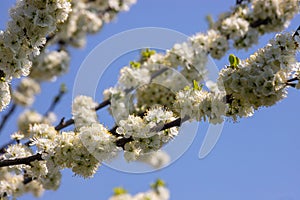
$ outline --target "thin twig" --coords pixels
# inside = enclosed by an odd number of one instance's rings
[[[66,89],[64,85],[61,85],[61,87],[58,94],[54,97],[52,102],[50,106],[44,115],[44,116],[48,116],[50,112],[53,112],[55,108],[62,98],[65,93],[66,93]]]
[[[170,122],[163,125],[164,126],[159,126],[152,129],[152,131],[161,131],[172,128],[173,127],[179,127],[183,123],[189,119],[189,117],[185,117],[183,118],[178,118]],[[124,149],[124,146],[128,143],[135,140],[131,137],[127,138],[121,137],[123,138],[118,138],[115,143],[116,143],[116,146],[121,147]],[[115,126],[114,129],[116,129]]]
[[[294,38],[295,36],[299,35],[299,32],[297,31],[300,31],[300,25],[294,33],[292,37]]]
[[[55,130],[59,131],[60,130],[64,128],[69,126],[70,125],[74,124],[74,119],[69,119],[66,121],[64,121],[64,117],[60,122],[55,128]],[[110,99],[106,100],[102,102],[95,107],[95,111],[99,110],[105,107],[110,104],[110,100],[108,100]]]
[[[0,125],[0,133],[1,131],[4,127],[7,121],[14,112],[17,106],[17,104],[13,103],[9,110],[7,112],[3,117]]]
[[[244,2],[250,3],[249,2],[249,0],[236,0],[236,5],[240,5]]]

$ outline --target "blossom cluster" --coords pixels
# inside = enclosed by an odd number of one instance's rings
[[[116,87],[112,87],[108,89],[107,89],[103,92],[105,101],[106,100],[109,100],[110,102],[109,112],[114,118],[117,124],[120,120],[126,119],[128,116],[130,112],[131,114],[134,110],[134,106],[132,100],[131,95],[128,95],[126,91],[125,92],[122,88]]]
[[[34,102],[35,96],[36,94],[40,92],[40,87],[39,83],[34,80],[35,79],[27,78],[27,77],[22,79],[16,90],[13,91],[12,96],[14,103],[25,107],[29,106]]]
[[[226,104],[224,100],[224,93],[214,93],[196,89],[192,88],[192,89],[188,88],[188,89],[178,92],[176,98],[175,107],[180,111],[181,117],[187,117],[191,120],[204,121],[208,120],[211,123],[215,124],[223,122],[223,117],[226,112],[228,106]]]
[[[232,11],[221,14],[216,22],[212,23],[209,31],[205,34],[199,33],[187,39],[187,41],[180,44],[176,44],[164,55],[156,53],[151,55],[146,59],[141,59],[142,61],[137,65],[124,67],[120,72],[119,83],[114,89],[108,89],[111,91],[129,90],[135,88],[137,92],[132,99],[137,99],[137,105],[132,105],[133,103],[129,101],[132,107],[136,110],[145,110],[156,104],[163,105],[176,112],[172,107],[176,93],[194,81],[201,82],[207,79],[207,72],[206,65],[209,55],[217,59],[222,58],[231,46],[238,49],[242,48],[247,49],[258,42],[259,36],[267,32],[283,30],[287,26],[289,22],[299,11],[299,0],[290,0],[286,1],[282,0],[277,1],[273,0],[264,1],[258,0],[253,0],[248,3],[238,5],[232,9]],[[113,103],[117,102],[114,107],[109,109],[119,108],[125,105],[125,101],[120,101],[119,96],[115,96],[119,99],[114,101],[114,96],[110,96]],[[154,74],[159,72],[168,66],[168,70],[161,72],[159,76],[152,78]],[[106,90],[103,95],[107,97],[108,90]]]
[[[70,59],[69,55],[66,51],[62,50],[60,51],[44,51],[38,56],[33,60],[33,66],[31,69],[30,75],[29,76],[34,79],[40,81],[46,81],[53,80],[58,76],[62,75],[68,71]]]
[[[51,125],[55,120],[56,122],[56,115],[52,112],[47,114],[49,115],[45,116],[44,116],[37,112],[31,109],[32,110],[26,110],[21,113],[18,118],[18,127],[19,133],[18,131],[19,139],[21,136],[21,139],[33,137],[32,136],[30,131],[30,127],[35,124],[44,123],[42,124],[47,124]]]
[[[33,111],[27,111],[20,116],[18,123],[20,132],[13,135],[18,144],[9,146],[1,157],[4,161],[24,157],[37,156],[36,160],[29,163],[0,168],[0,176],[4,177],[0,182],[0,197],[10,196],[17,197],[26,192],[32,192],[38,196],[44,189],[56,190],[59,186],[61,177],[60,170],[69,167],[77,176],[92,177],[103,162],[111,160],[123,149],[126,161],[142,161],[157,167],[163,166],[169,159],[159,150],[178,134],[178,127],[163,128],[168,124],[181,117],[199,121],[207,120],[211,123],[221,123],[226,116],[234,118],[251,116],[256,109],[264,106],[271,106],[286,96],[287,79],[296,74],[299,81],[299,74],[294,72],[299,69],[295,56],[300,44],[299,35],[279,34],[265,47],[259,50],[248,59],[241,61],[235,56],[230,56],[230,65],[221,71],[214,90],[204,91],[197,83],[204,80],[207,72],[205,66],[209,54],[218,59],[224,56],[230,47],[231,39],[235,48],[247,48],[257,41],[259,35],[267,32],[281,30],[299,9],[298,0],[278,1],[269,0],[265,1],[253,0],[251,5],[243,4],[234,8],[232,12],[223,14],[206,34],[197,34],[181,44],[177,44],[164,55],[154,53],[148,50],[143,53],[141,61],[132,63],[122,69],[118,86],[104,91],[105,100],[110,100],[110,112],[116,119],[117,127],[115,131],[110,131],[99,123],[96,112],[97,105],[91,97],[79,96],[75,98],[72,107],[72,113],[75,126],[74,130],[61,132],[51,125],[51,117],[47,118]],[[28,26],[39,32],[38,36],[21,40],[20,48],[25,48],[24,43],[29,42],[33,48],[25,53],[27,68],[0,68],[0,85],[2,89],[0,94],[2,105],[6,105],[9,100],[9,89],[8,82],[10,78],[28,74],[30,66],[29,58],[39,53],[41,46],[45,44],[45,36],[55,29],[56,23],[64,20],[70,10],[70,3],[62,1],[28,1],[19,2],[12,12],[13,20],[21,24],[15,27],[14,33],[18,33],[18,27],[26,27],[26,33],[34,35]],[[51,40],[60,44],[67,43],[77,46],[82,46],[86,34],[95,32],[101,28],[103,21],[110,21],[118,11],[127,10],[134,0],[85,1],[75,0],[71,2],[73,11],[65,24],[61,24]],[[38,80],[50,80],[66,71],[69,60],[68,53],[62,49],[59,51],[43,51],[41,56],[37,59],[31,77]],[[26,106],[31,104],[35,95],[39,90],[39,85],[30,79],[23,79],[13,96],[16,103]],[[132,196],[125,193],[113,195],[110,200],[123,199],[169,199],[169,194],[165,187],[158,185],[148,192]],[[3,42],[2,48],[22,56],[15,46],[9,47]],[[30,143],[20,144],[19,139],[30,138]],[[28,25],[30,17],[36,27]],[[0,37],[13,33],[4,31]],[[18,18],[19,14],[25,18],[25,22]],[[188,85],[194,80],[194,88]],[[266,13],[257,13],[260,8]],[[37,11],[37,15],[32,16],[33,10]],[[12,60],[19,58],[13,55]],[[136,94],[128,94],[134,90]],[[32,150],[37,149],[37,154]]]
[[[128,194],[126,190],[120,187],[114,189],[114,195],[108,199],[111,200],[144,200],[148,199],[153,200],[168,200],[170,199],[170,195],[169,191],[166,187],[165,183],[159,179],[155,183],[151,185],[151,190],[142,193],[142,192],[137,194],[133,196],[133,195]]]
[[[259,50],[244,61],[240,62],[236,67],[228,67],[222,70],[219,75],[218,84],[223,86],[229,99],[228,101],[229,105],[229,110],[227,115],[236,118],[235,116],[244,117],[252,115],[254,111],[263,106],[272,106],[285,97],[287,93],[286,88],[287,81],[295,69],[295,65],[297,65],[296,54],[297,50],[299,50],[299,43],[297,43],[291,34],[287,33],[277,34],[275,38],[271,40],[267,46]]]
[[[240,117],[246,117],[250,116],[259,108],[265,106],[272,106],[285,97],[287,93],[286,89],[288,85],[287,81],[294,74],[298,67],[298,63],[296,59],[296,53],[299,49],[299,36],[293,36],[289,33],[277,34],[275,38],[270,41],[266,47],[260,49],[247,59],[228,66],[220,71],[217,85],[219,90],[217,93],[213,92],[207,92],[202,90],[190,89],[183,90],[177,93],[175,106],[180,111],[182,116],[187,116],[193,120],[204,120],[207,118],[212,123],[219,123],[223,121],[222,118],[225,116],[231,117],[235,120]]]
[[[164,130],[164,125],[173,121],[178,116],[200,121],[208,119],[212,123],[219,123],[223,121],[223,117],[228,116],[234,119],[251,115],[255,109],[264,106],[271,106],[283,98],[286,93],[287,79],[294,74],[295,70],[299,70],[295,56],[299,46],[299,35],[293,36],[288,33],[279,34],[265,47],[259,50],[248,59],[241,61],[234,56],[230,56],[230,65],[221,71],[217,84],[219,90],[215,89],[211,92],[207,92],[194,82],[194,88],[187,87],[177,93],[175,105],[178,114],[159,106],[155,106],[140,115],[133,114],[119,121],[116,133],[111,133],[102,125],[98,121],[95,109],[97,104],[89,97],[79,96],[74,100],[72,108],[73,118],[75,122],[75,131],[59,132],[52,126],[48,124],[35,124],[30,126],[31,145],[35,145],[38,151],[42,156],[42,161],[35,161],[28,165],[18,165],[5,168],[11,176],[13,174],[14,183],[8,182],[12,179],[1,181],[0,194],[6,193],[15,197],[20,195],[19,191],[27,191],[24,185],[18,178],[24,168],[27,176],[33,178],[37,185],[42,185],[33,188],[50,189],[56,189],[60,182],[60,169],[69,168],[76,174],[86,177],[91,177],[102,163],[115,157],[123,148],[125,157],[128,161],[139,160],[143,161],[147,160],[148,153],[156,152],[178,134],[178,129],[174,127]],[[4,159],[9,159],[32,156],[34,151],[26,145],[18,144],[9,146],[3,156]],[[137,199],[149,197],[160,199],[169,199],[167,193],[154,191],[133,196],[126,194],[115,195],[111,199],[130,198]],[[121,139],[128,140],[121,145],[117,142]],[[167,196],[161,197],[154,196],[162,193]],[[10,189],[6,188],[9,184],[13,184]],[[158,164],[151,160],[153,165]]]
[[[155,151],[139,155],[137,158],[138,163],[139,162],[142,162],[150,165],[151,166],[156,169],[159,169],[165,166],[170,163],[170,159],[171,159],[168,153],[164,151],[160,150],[156,151]]]
[[[83,96],[79,96],[74,99],[73,108],[73,116],[75,123],[75,130],[73,131],[63,132],[59,134],[54,127],[48,124],[35,124],[30,126],[30,133],[33,139],[31,144],[36,146],[38,150],[43,156],[42,158],[45,160],[48,171],[56,171],[65,168],[70,168],[75,173],[84,177],[91,177],[103,161],[111,159],[117,154],[120,149],[116,146],[115,142],[116,138],[102,125],[97,120],[93,105],[95,104],[90,97]],[[83,121],[84,118],[87,121]]]
[[[58,31],[53,37],[51,43],[63,43],[72,45],[76,47],[83,47],[86,42],[86,35],[89,34],[98,32],[102,28],[103,24],[111,21],[119,12],[124,11],[128,11],[131,5],[137,1],[135,0],[96,0],[92,1],[82,0],[72,0],[72,11],[69,16],[67,22],[58,26]]]
[[[74,120],[76,129],[78,129],[78,131],[81,127],[93,124],[98,122],[96,111],[95,109],[97,105],[97,103],[93,101],[93,98],[81,95],[75,98],[72,105],[72,113]]]
[[[238,49],[245,48],[249,48],[253,44],[257,43],[259,35],[264,34],[270,32],[277,32],[281,31],[288,26],[289,22],[299,11],[299,0],[268,0],[264,1],[258,0],[250,0],[251,4],[243,4],[236,8],[233,13],[230,12],[222,14],[217,22],[212,25],[212,28],[219,31],[219,35],[220,34],[228,38],[233,40],[233,46]]]
[[[9,196],[19,197],[25,193],[31,193],[36,197],[40,197],[44,191],[43,187],[38,181],[34,180],[28,183],[29,184],[24,184],[24,178],[22,174],[14,174],[10,173],[8,168],[1,168],[0,171],[1,178],[0,185],[0,194],[2,194],[1,198],[4,199],[8,199]],[[4,191],[6,195],[5,197],[4,195]]]
[[[1,81],[9,82],[13,78],[18,78],[21,76],[28,76],[32,63],[31,61],[33,57],[38,55],[46,42],[46,36],[55,31],[58,23],[64,22],[67,18],[71,10],[71,4],[66,0],[44,1],[36,1],[27,0],[23,1],[18,1],[15,7],[10,10],[10,13],[12,20],[8,22],[7,29],[4,31],[0,31],[0,67]],[[0,88],[2,96],[5,95],[0,102],[0,111],[9,103],[9,91],[7,83],[2,83]]]
[[[131,141],[126,143],[124,147],[124,156],[127,161],[138,160],[139,156],[149,152],[158,151],[163,145],[167,143],[178,134],[178,127],[173,127],[166,130],[162,130],[163,125],[175,119],[174,115],[172,111],[167,111],[161,107],[154,107],[146,112],[143,117],[133,115],[129,115],[126,120],[121,120],[118,127],[116,131],[121,138],[131,138]]]

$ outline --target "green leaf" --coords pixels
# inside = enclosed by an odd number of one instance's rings
[[[157,179],[157,181],[151,185],[151,188],[156,189],[159,187],[165,187],[166,185],[164,181],[160,179]]]
[[[63,82],[60,86],[60,92],[62,93],[66,93],[67,92],[67,88],[65,84]]]
[[[236,56],[234,54],[230,54],[229,56],[229,60],[230,66],[232,66],[236,65],[237,61],[236,60]]]
[[[186,91],[190,90],[190,86],[185,86],[183,90]]]
[[[128,193],[124,188],[120,187],[117,187],[113,189],[115,197],[116,196],[124,194],[127,194]]]
[[[132,61],[131,60],[130,65],[133,69],[134,68],[139,69],[141,67],[141,63]]]
[[[240,60],[237,56],[236,58],[237,62],[237,66],[240,64]]]
[[[229,58],[230,67],[234,69],[238,68],[238,66],[240,63],[240,59],[233,54],[231,54],[230,53]]]
[[[199,86],[198,82],[195,80],[193,80],[193,89],[196,90],[202,90],[202,85]]]
[[[142,54],[143,59],[145,60],[149,58],[157,52],[154,50],[150,50],[148,47],[146,50],[142,51],[141,56]]]
[[[212,29],[214,24],[214,22],[212,16],[213,15],[207,15],[205,18],[209,26],[209,29]]]

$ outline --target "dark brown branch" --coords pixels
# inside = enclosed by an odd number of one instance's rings
[[[116,132],[116,130],[118,127],[119,126],[114,126],[113,128],[109,130],[110,133],[116,137],[122,136],[120,135]]]
[[[287,80],[287,84],[288,83],[299,80],[299,79],[300,78],[297,77]]]
[[[249,0],[236,0],[236,5],[240,5],[245,2],[248,3],[249,3]]]
[[[164,126],[159,126],[155,127],[152,131],[161,131],[172,128],[173,127],[180,127],[182,123],[183,123],[189,119],[189,117],[186,117],[182,118],[178,118],[170,122],[163,125]],[[116,141],[116,146],[121,147],[124,149],[124,145],[125,147],[126,143],[128,143],[135,140],[131,137],[127,138],[121,137],[123,138],[118,138]],[[116,127],[112,128],[115,129],[116,129]]]
[[[98,105],[95,109],[96,111],[101,109],[109,105],[110,105],[111,101],[110,103],[110,99],[109,99],[107,100],[106,100],[102,102],[99,104]]]
[[[269,18],[267,18],[263,20],[258,20],[250,23],[250,27],[255,28],[256,28],[262,25],[265,25],[271,22],[271,19]]]
[[[31,165],[29,164],[34,161],[38,161],[43,160],[42,158],[42,154],[38,153],[36,154],[28,157],[20,158],[11,159],[1,160],[0,163],[0,167],[12,166],[17,165],[23,164],[27,165]]]
[[[172,128],[173,127],[180,127],[182,123],[183,123],[189,119],[188,117],[183,117],[185,118],[178,118],[173,121],[170,122],[164,125],[159,131],[161,131]]]
[[[286,83],[286,86],[290,86],[291,87],[296,88],[296,85],[298,84],[292,83]]]
[[[74,119],[70,119],[65,122],[63,117],[59,124],[55,127],[55,130],[59,131],[60,130],[64,128],[69,126],[70,125],[74,124]]]
[[[24,185],[28,184],[37,178],[27,177],[25,179],[24,177],[23,183]]]
[[[74,119],[70,119],[66,121],[64,121],[64,117],[60,122],[55,128],[55,130],[59,131],[60,130],[64,128],[69,126],[70,125],[74,124]],[[108,100],[110,99],[106,100],[97,105],[95,108],[96,111],[101,109],[110,104],[110,100]]]
[[[134,140],[132,137],[128,137],[130,138],[120,138],[117,140],[116,141],[116,146],[121,147],[124,149],[125,147],[124,148],[125,144],[126,144]]]
[[[300,26],[299,26],[293,35],[293,39],[295,36],[299,36],[299,32],[297,31],[300,31]]]

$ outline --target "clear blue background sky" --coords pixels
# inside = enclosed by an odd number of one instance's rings
[[[103,200],[108,198],[112,193],[112,189],[117,186],[123,186],[132,193],[148,190],[148,185],[157,178],[161,178],[166,181],[171,192],[171,199],[177,200],[188,199],[221,200],[300,200],[300,154],[299,109],[300,91],[290,90],[287,99],[270,108],[263,108],[255,113],[253,117],[241,120],[237,123],[226,122],[221,138],[209,156],[202,160],[198,160],[198,152],[207,128],[207,123],[201,123],[198,135],[189,149],[182,157],[170,166],[157,172],[142,174],[130,174],[116,171],[105,166],[101,167],[93,179],[85,179],[74,177],[70,170],[64,170],[61,187],[55,192],[47,191],[41,199],[92,199]],[[129,29],[142,27],[153,26],[173,29],[188,35],[207,30],[207,26],[204,19],[207,14],[212,14],[215,18],[219,13],[229,10],[230,6],[234,5],[235,0],[222,1],[218,0],[203,1],[191,0],[152,0],[144,1],[140,0],[129,12],[119,14],[117,20],[105,26],[99,34],[88,37],[88,42],[86,48],[80,50],[76,49],[71,51],[72,59],[70,73],[61,77],[55,84],[47,83],[43,84],[42,94],[38,96],[36,102],[33,107],[43,113],[50,103],[52,98],[57,92],[60,83],[66,83],[70,91],[78,68],[86,56],[97,44],[115,34]],[[99,86],[98,102],[100,101],[102,90],[113,83],[117,78],[118,70],[130,60],[123,58],[113,63],[112,70],[108,73],[107,82]],[[64,116],[69,118],[71,109],[71,91],[63,100],[56,110],[59,119]],[[1,15],[0,20],[1,29],[5,28],[8,15],[8,8],[12,5],[12,1],[2,1],[0,8]],[[0,138],[1,143],[6,142],[10,132],[16,130],[16,121],[12,118]],[[244,59],[256,50],[253,48],[248,51],[229,51]],[[260,39],[258,47],[263,47],[274,34],[270,34]],[[292,22],[288,30],[294,30],[298,27],[300,20],[299,15]],[[227,55],[224,59],[215,62],[221,69],[227,62]],[[32,199],[32,195],[27,195],[19,199]],[[22,109],[18,108],[17,115]],[[105,117],[99,116],[105,121]]]

